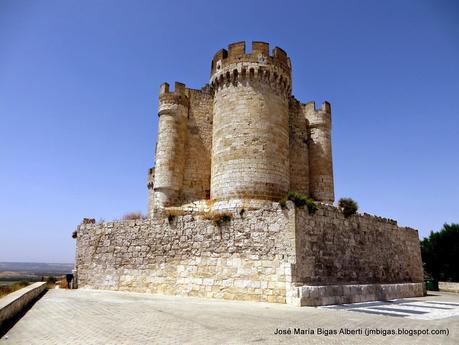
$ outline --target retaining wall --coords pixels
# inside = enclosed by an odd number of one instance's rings
[[[46,282],[37,282],[18,290],[11,293],[5,296],[0,299],[0,329],[5,321],[13,318],[19,314],[24,308],[41,294],[46,288]]]
[[[439,289],[439,291],[446,292],[450,292],[459,293],[459,282],[440,282],[438,283]]]
[[[112,222],[100,224],[81,224],[77,230],[77,249],[76,264],[79,287],[158,293],[177,295],[311,305],[360,301],[365,300],[417,296],[422,296],[423,277],[418,235],[415,229],[397,227],[395,221],[368,215],[355,215],[346,219],[338,209],[322,204],[316,214],[310,215],[306,209],[296,208],[290,200],[285,208],[274,202],[257,211],[242,207],[235,208],[227,221],[212,219],[212,214],[157,214],[153,219]],[[349,295],[353,298],[340,298]]]

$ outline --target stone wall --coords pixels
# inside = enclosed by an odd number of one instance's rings
[[[423,272],[418,234],[416,230],[409,228],[400,228],[394,220],[359,214],[346,218],[337,208],[322,204],[316,215],[310,216],[306,210],[298,209],[296,213],[296,272],[295,282],[314,285],[392,283],[423,282]]]
[[[189,101],[189,109],[187,123],[187,139],[185,147],[185,156],[183,186],[181,198],[182,203],[190,203],[197,200],[209,199],[210,195],[211,154],[212,140],[212,122],[213,112],[212,114],[213,98],[207,89],[201,90],[187,89]]]
[[[81,224],[77,232],[77,247],[76,264],[79,287],[146,292],[179,295],[286,303],[286,292],[291,276],[291,262],[294,258],[294,229],[289,226],[292,211],[286,211],[277,207],[263,210],[239,212],[234,212],[231,221],[218,225],[214,224],[219,219],[217,214],[172,216],[145,220],[112,222],[101,224]],[[210,216],[214,219],[202,219]]]
[[[448,292],[459,293],[459,282],[438,282],[439,290],[440,291],[444,292]]]
[[[309,215],[306,209],[296,209],[289,201],[284,209],[277,203],[271,203],[260,210],[234,209],[226,222],[221,213],[182,214],[166,210],[162,215],[157,213],[153,219],[112,222],[100,224],[81,224],[77,230],[77,247],[76,264],[79,287],[146,292],[190,296],[289,303],[300,305],[315,305],[341,301],[340,296],[318,296],[312,301],[309,294],[338,293],[349,294],[353,291],[374,299],[384,296],[418,296],[422,286],[422,266],[417,232],[412,229],[397,227],[394,221],[366,215],[355,215],[345,220],[340,211],[330,206],[322,205],[314,215]],[[365,298],[352,296],[347,300],[360,301]],[[341,286],[341,288],[327,288],[322,286]],[[354,290],[349,290],[345,286],[354,286]],[[375,283],[384,285],[375,288]]]
[[[289,191],[296,192],[305,195],[309,195],[309,166],[308,143],[308,135],[306,118],[301,107],[301,103],[292,97],[289,103],[289,148],[290,180],[290,186]]]
[[[46,282],[35,282],[30,285],[18,290],[11,293],[1,298],[0,299],[0,330],[2,330],[2,326],[10,320],[15,318],[19,314],[26,308],[44,292],[46,288]]]

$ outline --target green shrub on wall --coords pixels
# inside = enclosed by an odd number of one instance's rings
[[[287,197],[282,198],[279,202],[279,203],[282,209],[285,209],[287,206],[287,201],[288,201]]]
[[[340,199],[339,200],[338,205],[341,210],[346,218],[356,213],[358,209],[358,204],[351,198],[342,198]]]
[[[314,200],[304,195],[294,192],[289,192],[287,198],[292,201],[294,202],[295,206],[300,207],[302,207],[306,205],[310,214],[314,214],[318,209],[318,206]],[[281,206],[282,208],[282,204],[281,202]]]
[[[212,212],[208,212],[203,215],[203,219],[205,219],[212,220],[214,225],[219,227],[225,224],[225,223],[229,223],[233,217],[233,214],[229,212],[221,211],[210,211]]]

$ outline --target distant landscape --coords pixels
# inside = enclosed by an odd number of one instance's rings
[[[42,280],[49,276],[61,276],[72,272],[74,265],[73,263],[36,263],[14,262],[0,262],[0,285],[8,285],[15,282],[26,281],[30,282]]]

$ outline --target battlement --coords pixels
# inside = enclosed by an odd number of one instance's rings
[[[269,55],[269,44],[262,42],[252,42],[252,53],[246,53],[245,42],[238,42],[229,45],[228,50],[223,49],[217,52],[212,63],[212,73],[210,81],[210,90],[214,91],[225,85],[235,84],[239,82],[245,83],[254,81],[261,82],[269,85],[278,93],[289,97],[291,93],[291,70],[290,61],[285,51],[278,47],[274,48],[271,55]]]
[[[171,92],[170,89],[170,85],[166,82],[164,82],[164,83],[160,85],[160,95],[166,94],[170,94],[185,95],[185,92],[186,88],[185,84],[179,82],[175,82],[174,85],[174,92]]]
[[[167,109],[169,109],[171,105],[179,105],[188,106],[188,98],[186,94],[186,88],[185,84],[179,82],[175,82],[174,87],[174,91],[171,93],[169,84],[165,82],[165,83],[161,84],[160,88],[159,107],[159,116]]]
[[[246,43],[242,41],[233,43],[228,46],[228,50],[222,49],[217,52],[212,60],[211,69],[211,76],[223,69],[229,65],[242,62],[246,62],[257,63],[263,65],[276,65],[285,73],[290,76],[291,70],[291,63],[289,58],[284,50],[278,47],[273,48],[271,56],[269,53],[269,44],[264,42],[254,41],[252,43],[252,51],[249,53],[246,52]]]
[[[318,112],[322,111],[320,112],[330,113],[331,115],[331,106],[329,102],[328,101],[324,101],[321,106],[321,108],[316,108],[316,104],[315,101],[311,101],[301,105],[303,106],[303,107],[306,112],[314,112],[312,111]]]
[[[311,101],[302,105],[304,114],[308,122],[308,125],[310,128],[319,127],[331,128],[331,107],[329,102],[325,101],[322,104],[320,108],[316,108],[315,102]]]

